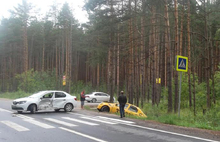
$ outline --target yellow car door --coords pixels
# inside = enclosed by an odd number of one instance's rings
[[[117,103],[115,103],[111,108],[111,112],[113,113],[120,112],[119,104]],[[127,111],[127,107],[128,109],[129,104],[126,104],[124,108],[126,114]]]
[[[130,104],[128,108],[127,109],[127,113],[131,115],[134,115],[139,116],[138,112],[138,108],[135,106]]]
[[[128,110],[131,104],[127,103],[124,108],[125,114],[126,115],[128,115],[129,114],[130,116],[130,111]]]
[[[111,108],[111,112],[114,113],[119,112],[119,104],[118,103],[114,103],[112,107]]]

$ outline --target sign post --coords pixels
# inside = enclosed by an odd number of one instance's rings
[[[177,55],[176,58],[176,70],[180,72],[180,76],[179,91],[179,96],[178,111],[178,115],[180,118],[180,109],[181,95],[181,86],[182,76],[182,72],[187,72],[188,70],[188,57],[184,57],[184,56]]]
[[[66,84],[66,76],[64,74],[63,79],[63,86],[67,85]]]

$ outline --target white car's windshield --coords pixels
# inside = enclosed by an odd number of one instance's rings
[[[31,98],[35,98],[41,96],[43,94],[45,94],[45,91],[42,91],[35,93],[28,97]]]

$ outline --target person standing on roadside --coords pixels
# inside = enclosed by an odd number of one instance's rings
[[[81,107],[81,109],[84,109],[84,105],[85,97],[85,91],[83,90],[80,95]]]
[[[120,115],[121,119],[123,117],[125,117],[124,109],[125,105],[127,102],[127,97],[125,96],[123,91],[121,91],[119,98],[118,96],[118,100],[120,107],[119,105],[120,109]]]

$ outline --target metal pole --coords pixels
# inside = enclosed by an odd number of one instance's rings
[[[180,118],[180,110],[181,96],[181,84],[182,76],[182,72],[180,72],[180,76],[179,89],[179,98],[178,111],[178,115]]]

